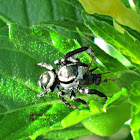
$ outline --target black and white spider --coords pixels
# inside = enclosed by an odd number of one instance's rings
[[[92,73],[97,67],[93,69],[89,70],[90,65],[83,63],[77,58],[74,55],[81,52],[86,51],[93,59],[94,61],[94,51],[91,49],[87,47],[84,47],[77,49],[66,54],[61,60],[57,60],[54,62],[57,66],[58,67],[58,71],[55,69],[50,65],[43,62],[36,64],[42,67],[44,67],[50,71],[45,71],[40,77],[38,81],[38,83],[39,87],[46,91],[44,92],[39,94],[38,97],[42,97],[43,96],[49,92],[53,92],[55,90],[59,90],[58,95],[58,96],[66,105],[75,109],[79,109],[77,107],[73,106],[67,101],[64,99],[63,95],[70,93],[70,96],[71,100],[85,104],[87,104],[85,101],[79,98],[76,98],[76,94],[77,90],[81,93],[86,94],[96,94],[99,96],[107,98],[106,97],[102,92],[101,92],[95,89],[84,88],[83,85],[90,85],[92,84],[99,85],[101,81],[101,74],[94,74]],[[111,80],[109,79],[105,79],[104,81]]]

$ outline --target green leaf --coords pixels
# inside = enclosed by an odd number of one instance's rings
[[[26,135],[26,132],[31,131],[31,128],[34,128],[32,129],[36,128],[37,130],[38,131],[33,131],[32,135],[30,137],[31,139],[35,139],[38,136],[42,135],[51,131],[58,130],[64,129],[63,128],[60,122],[61,122],[61,121],[71,110],[71,109],[67,107],[63,104],[63,105],[60,103],[55,102],[55,104],[48,110],[46,110],[46,113],[45,113],[39,116],[42,116],[38,118],[40,119],[36,119],[35,122],[34,120],[32,125],[31,123],[31,127],[27,127],[26,131],[24,132]],[[35,123],[40,123],[38,124],[42,125],[42,127],[38,127],[36,126],[37,124]],[[35,113],[34,115],[36,115]]]
[[[104,110],[108,110],[106,109],[107,107],[108,106],[114,102],[114,101],[118,100],[118,99],[122,102],[120,98],[120,97],[123,98],[127,99],[128,95],[127,90],[124,88],[122,88],[122,90],[116,93],[111,97],[108,97],[108,99],[105,104],[104,106]]]
[[[69,19],[71,20],[83,22],[80,12],[80,10],[65,2],[60,0],[54,1],[55,0],[51,0],[43,1],[45,0],[37,1],[39,0],[31,1],[27,0],[25,3],[25,1],[21,1],[15,0],[14,3],[9,0],[5,0],[3,3],[1,0],[0,5],[0,11],[1,15],[0,17],[4,23],[17,23],[21,25],[31,26],[32,25],[40,24],[41,22],[45,22],[49,20],[53,21],[64,19]],[[81,41],[78,34],[66,31],[59,28],[57,28],[58,30],[70,38],[77,38],[80,43]],[[68,8],[65,8],[66,7]]]
[[[58,59],[62,55],[59,50],[64,54],[71,49],[71,46],[78,47],[79,45],[76,41],[70,40],[67,41],[66,39],[61,37],[54,29],[48,28],[46,29],[38,28],[37,32],[29,28],[15,24],[10,24],[9,27],[10,36],[10,40],[6,37],[0,37],[0,65],[3,67],[0,69],[0,73],[2,76],[0,82],[0,96],[1,110],[0,114],[1,118],[1,123],[3,128],[0,134],[0,139],[11,139],[30,138],[34,139],[40,135],[51,131],[63,129],[60,123],[72,110],[63,105],[58,98],[56,93],[50,93],[42,98],[37,98],[37,94],[42,91],[37,85],[37,81],[39,76],[45,69],[36,66],[36,63],[42,61],[52,64],[54,60]],[[7,127],[9,123],[15,126]],[[52,46],[52,39],[54,44],[55,47]],[[4,130],[8,128],[7,132]],[[64,48],[59,47],[63,46]]]
[[[82,14],[86,25],[91,29],[94,34],[103,38],[106,42],[111,44],[112,45],[127,58],[130,62],[134,64],[138,67],[139,67],[140,61],[140,50],[139,45],[140,47],[140,42],[138,40],[134,41],[126,32],[123,34],[120,33],[114,28],[108,24],[107,23],[98,21],[97,19],[92,16],[89,15],[84,12]]]
[[[7,25],[0,19],[0,29],[4,27],[5,26]]]
[[[24,1],[15,0],[13,5],[13,1],[10,0],[0,1],[0,12],[2,16],[3,21],[10,23],[18,23],[18,24],[30,26],[33,25],[49,20],[56,20],[65,18],[70,19],[80,19],[81,21],[81,17],[79,13],[80,13],[78,9],[76,9],[72,6],[71,5],[60,0],[55,1],[53,0],[48,0],[46,1],[42,0],[40,1],[36,0],[32,1],[28,0],[26,2]],[[80,16],[75,16],[78,15]]]
[[[4,101],[4,97],[7,100],[3,103],[2,109],[3,111],[7,110],[8,113],[2,112],[1,116],[8,114],[8,117],[4,119],[2,126],[4,125],[5,122],[9,123],[8,118],[13,124],[16,120],[20,126],[15,125],[14,130],[15,128],[14,136],[9,133],[9,136],[5,137],[8,139],[16,139],[28,137],[34,139],[40,135],[47,133],[51,131],[63,129],[60,123],[63,120],[67,120],[64,125],[65,127],[73,125],[78,123],[85,118],[90,117],[86,114],[92,115],[97,105],[97,113],[98,111],[98,103],[96,106],[95,101],[90,107],[92,112],[87,110],[87,114],[83,109],[83,113],[79,113],[79,115],[75,114],[74,115],[68,114],[73,110],[69,110],[65,105],[57,104],[61,102],[55,93],[51,93],[42,98],[37,98],[37,94],[42,91],[38,88],[36,83],[41,73],[45,69],[39,68],[36,64],[37,62],[44,61],[48,63],[52,64],[54,60],[61,56],[61,52],[64,54],[70,50],[72,45],[74,49],[80,45],[77,42],[72,40],[67,40],[63,37],[58,34],[54,29],[49,28],[43,29],[45,28],[36,28],[35,30],[14,24],[10,24],[10,41],[5,37],[1,37],[0,43],[2,53],[0,53],[1,59],[0,63],[3,65],[2,69],[0,70],[0,74],[8,76],[5,80],[9,80],[9,77],[12,81],[8,82],[11,86],[6,83],[1,81],[1,90],[2,96],[1,100]],[[13,100],[11,105],[17,104],[17,108],[9,107],[8,102],[9,98]],[[76,122],[72,122],[70,118],[77,116]],[[6,134],[2,130],[1,137],[3,138]],[[14,98],[8,96],[12,94],[16,96]],[[17,130],[23,130],[19,134]],[[53,40],[54,47],[51,45]],[[24,88],[19,86],[21,83]],[[87,56],[87,60],[92,58],[88,57]],[[4,108],[8,105],[8,109]],[[66,116],[70,116],[68,120]],[[50,59],[49,56],[53,56]],[[16,97],[22,97],[19,99]],[[56,53],[59,54],[57,57]],[[13,117],[10,119],[11,115]],[[20,120],[20,115],[22,117]],[[26,121],[28,123],[23,123]],[[11,128],[8,129],[11,131]],[[24,91],[26,91],[24,95]],[[7,125],[3,126],[7,127]],[[82,59],[85,60],[85,58]]]
[[[85,34],[92,35],[93,35],[91,31],[81,22],[79,22],[72,20],[68,19],[65,19],[61,20],[56,20],[48,21],[43,23],[42,22],[40,26],[42,27],[46,26],[47,27],[49,25],[53,26],[57,26],[63,28],[67,30],[69,30],[73,32],[77,32],[76,28],[77,28],[82,32]]]
[[[86,41],[92,48],[95,52],[95,56],[99,59],[108,70],[111,71],[115,72],[121,70],[127,70],[127,68],[123,65],[116,59],[112,57],[109,55],[95,44],[94,45],[93,41],[90,40],[86,37],[85,37],[81,31],[80,32],[78,28],[78,31],[82,38],[83,37]]]
[[[74,111],[70,113],[67,117],[63,119],[61,123],[64,128],[65,128],[78,123],[84,119],[87,118],[92,115],[92,114],[93,113],[88,110],[84,110],[78,111],[80,110],[74,110]]]
[[[36,59],[36,63],[33,64],[36,64],[38,62],[45,61],[43,62],[49,63],[51,64],[61,56],[63,55],[58,51],[58,50],[53,47],[52,40],[50,39],[50,35],[47,30],[43,30],[43,34],[40,38],[40,34],[35,34],[33,30],[29,28],[15,24],[10,24],[10,37],[11,41],[12,41],[16,44],[15,47],[18,50],[24,51],[27,54],[35,59]],[[43,36],[45,33],[45,37]]]
[[[80,1],[74,0],[63,0],[63,1],[72,5],[73,6],[78,8],[82,10],[83,8],[79,2]]]
[[[99,114],[105,112],[104,108],[103,110],[103,105],[97,101],[93,100],[90,100],[89,105],[90,111],[92,112],[92,116],[93,115]]]
[[[96,13],[91,16],[95,17],[98,21],[99,19],[102,23],[103,21],[108,23],[109,25],[113,26],[113,18],[109,16],[105,15],[101,15]]]
[[[28,55],[20,51],[18,51],[13,47],[16,46],[5,37],[1,37],[0,40],[0,65],[3,67],[0,70],[0,74],[4,75],[11,78],[12,79],[26,85],[32,89],[33,89],[34,86],[36,86],[36,82],[37,78],[39,75],[36,71],[38,71],[38,69],[36,65],[35,65],[37,61],[35,59]]]
[[[33,89],[33,87],[36,87],[36,83],[40,74],[39,68],[36,65],[36,63],[42,61],[36,60],[39,58],[38,53],[42,53],[41,52],[37,52],[36,47],[38,48],[37,43],[34,39],[36,45],[32,46],[33,45],[30,45],[31,38],[29,36],[28,41],[28,45],[21,42],[24,44],[23,47],[25,44],[27,48],[24,48],[24,52],[23,49],[21,44],[21,46],[21,50],[20,48],[16,49],[18,47],[11,42],[5,37],[1,37],[0,40],[0,52],[1,50],[0,57],[0,65],[3,67],[0,69],[0,73],[3,75],[5,75],[15,80],[24,84]],[[32,56],[33,49],[35,50],[36,54],[36,56],[34,52],[34,56]],[[52,51],[55,50],[50,48],[51,52]],[[57,57],[56,55],[52,58],[56,58]],[[17,37],[21,37],[20,35]],[[22,36],[23,38],[23,33]],[[49,54],[49,49],[48,52]],[[42,44],[44,44],[43,42]],[[32,47],[32,51],[31,49]],[[24,41],[25,43],[25,40]],[[45,45],[44,46],[45,48]],[[56,53],[56,50],[55,51]]]
[[[90,135],[93,133],[91,132],[85,128],[80,124],[76,124],[78,125],[75,125],[71,127],[65,129],[54,131],[49,132],[43,137],[45,138],[51,140],[49,139],[58,140],[65,140],[72,139],[76,138],[80,136]]]
[[[128,70],[130,71],[121,71],[117,73],[117,78],[119,79],[115,79],[118,81],[116,81],[119,86],[120,84],[121,89],[123,87],[127,89],[129,92],[132,88],[132,85],[135,81],[139,81],[140,79],[140,75],[136,72],[132,71]]]
[[[8,25],[7,27],[6,23],[4,23],[0,18],[0,35],[8,36]]]
[[[134,37],[140,41],[140,33],[139,32],[135,30],[130,28],[130,27],[122,25],[123,24],[119,24],[117,21],[117,25],[118,24],[122,27],[127,31],[128,31],[128,33],[132,35]]]
[[[97,114],[99,114],[103,112],[103,105],[97,101],[93,100],[90,100],[89,105],[90,110],[85,109],[79,110],[75,110],[72,112],[61,121],[62,126],[65,128],[71,126],[80,122],[85,119]]]
[[[127,8],[131,8],[130,5],[129,1],[127,0],[122,0],[122,1],[125,5]]]
[[[133,87],[131,91],[132,93],[130,97],[130,100],[133,106],[132,107],[132,120],[130,125],[131,127],[134,140],[136,140],[140,139],[140,125],[139,127],[140,121],[140,102],[139,104],[140,98],[140,88],[139,84],[140,86],[140,81],[136,82],[133,84]]]
[[[43,126],[42,123],[38,124],[40,123],[36,124],[35,122],[32,122],[31,117],[32,114],[41,114],[41,115],[49,109],[49,100],[47,103],[43,103],[43,99],[42,101],[38,98],[36,98],[36,91],[31,89],[24,85],[14,81],[14,80],[6,78],[2,76],[0,78],[0,117],[1,123],[0,128],[1,132],[0,135],[0,139],[8,139],[6,140],[15,139],[19,139],[22,137],[26,137],[30,135],[33,132],[37,130],[39,126],[41,127]],[[26,128],[27,129],[28,126],[30,129],[30,131],[28,131],[25,133]],[[35,127],[30,127],[31,124],[35,125],[33,126]],[[41,116],[36,116],[39,117]]]
[[[118,131],[130,117],[131,115],[130,111],[131,105],[128,103],[122,103],[122,104],[115,106],[110,106],[107,110],[107,112],[106,112],[89,117],[89,118],[82,121],[83,125],[90,131],[98,135],[104,136],[108,136],[112,135]]]
[[[55,48],[46,44],[38,39],[29,28],[27,28],[13,24],[10,24],[10,37],[12,42],[7,39],[9,38],[4,37],[0,37],[0,65],[3,67],[0,69],[0,73],[2,76],[0,80],[0,109],[1,127],[0,139],[19,139],[23,137],[27,137],[31,136],[35,138],[39,135],[46,132],[38,129],[42,128],[43,129],[47,128],[47,131],[51,131],[50,126],[55,124],[59,122],[65,115],[61,112],[60,114],[62,118],[58,117],[60,116],[53,115],[55,122],[52,122],[52,117],[47,118],[49,114],[46,113],[53,104],[57,104],[55,107],[56,109],[58,105],[57,103],[60,102],[56,94],[49,94],[43,98],[37,98],[37,94],[42,91],[37,85],[37,80],[41,73],[44,69],[39,68],[36,64],[39,60],[39,62],[45,58],[49,58],[46,56],[46,52],[48,53],[51,51],[50,55],[52,56],[54,61],[57,57],[56,52],[58,53]],[[46,59],[48,63],[51,63],[52,59],[51,57],[50,59]],[[63,108],[64,112],[68,114],[69,110]],[[30,119],[33,113],[33,116],[35,120]],[[43,47],[44,45],[44,49],[37,46]],[[48,120],[47,125],[45,120]],[[45,57],[41,56],[44,54]],[[60,106],[58,108],[62,109]],[[7,126],[10,125],[10,127]],[[7,131],[4,130],[7,129]],[[24,29],[24,34],[23,32]]]
[[[135,3],[136,7],[138,13],[140,13],[140,1],[138,0],[134,0],[133,2]]]
[[[79,43],[78,44],[77,40],[73,39],[67,39],[63,36],[59,34],[56,30],[51,27],[46,27],[48,28],[40,27],[40,25],[38,29],[40,29],[44,31],[45,30],[47,30],[49,33],[51,40],[52,43],[54,47],[60,51],[61,53],[65,54],[71,51],[81,47]],[[77,55],[79,59],[83,62],[86,62],[91,63],[92,58],[87,54],[85,53],[81,53]],[[40,36],[42,39],[42,35],[44,38],[43,34]]]
[[[19,23],[22,25],[29,25],[29,22],[26,9],[25,6],[25,1],[22,0],[22,1],[15,0],[13,4],[13,1],[9,0],[4,0],[6,1],[0,1],[0,7],[1,19],[6,23],[10,23],[14,22]]]

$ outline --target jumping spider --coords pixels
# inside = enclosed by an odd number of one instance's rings
[[[82,85],[90,85],[92,84],[99,85],[101,81],[101,74],[94,74],[92,73],[97,67],[93,69],[89,70],[90,65],[83,63],[77,58],[74,55],[81,52],[86,51],[93,59],[94,61],[94,51],[88,47],[83,47],[67,53],[61,60],[57,60],[54,62],[57,66],[58,67],[58,71],[55,69],[50,65],[43,62],[36,64],[42,67],[44,67],[50,71],[45,71],[40,77],[38,81],[38,83],[39,87],[46,91],[44,92],[39,94],[38,97],[42,97],[43,96],[49,92],[53,92],[55,90],[59,90],[58,95],[58,96],[63,103],[70,107],[75,108],[73,109],[78,109],[77,107],[73,106],[67,101],[66,102],[65,98],[62,96],[69,93],[70,91],[70,96],[71,100],[78,102],[80,102],[83,104],[87,104],[85,101],[79,98],[75,98],[76,96],[76,91],[77,89],[80,93],[87,94],[96,94],[99,96],[107,98],[103,93],[95,89],[84,88]],[[103,81],[107,81],[111,79],[106,79]]]

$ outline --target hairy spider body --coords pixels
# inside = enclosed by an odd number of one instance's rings
[[[60,82],[60,83],[65,89],[69,89],[75,87],[73,86],[78,86],[79,83],[80,82],[78,81],[83,79],[83,75],[84,67],[79,66],[78,68],[77,65],[75,65],[71,64],[73,65],[68,65],[64,66],[59,70],[58,74],[58,78]]]
[[[77,49],[66,54],[61,60],[57,60],[54,62],[58,67],[58,71],[56,70],[50,65],[43,62],[36,64],[39,65],[42,67],[44,67],[50,71],[45,71],[40,77],[38,81],[38,83],[39,87],[46,91],[44,92],[39,94],[38,97],[42,97],[43,96],[49,92],[53,92],[55,90],[59,90],[58,95],[60,99],[61,100],[68,106],[74,108],[74,109],[78,109],[77,107],[73,106],[68,102],[64,99],[63,95],[70,93],[70,96],[71,100],[85,104],[87,104],[85,101],[79,98],[74,98],[76,97],[76,93],[77,89],[80,93],[87,94],[96,94],[102,97],[106,97],[103,93],[95,89],[84,88],[83,85],[90,85],[92,84],[99,85],[101,81],[101,74],[94,74],[92,73],[97,67],[91,70],[87,70],[91,66],[84,63],[83,63],[77,58],[74,55],[81,52],[86,51],[93,59],[91,63],[93,63],[94,57],[94,51],[91,49],[87,47],[84,47]],[[107,81],[109,79],[107,79],[103,81]]]

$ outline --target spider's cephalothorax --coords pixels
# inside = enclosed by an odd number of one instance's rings
[[[57,89],[59,90],[58,95],[61,100],[67,105],[70,107],[74,108],[78,108],[74,106],[73,106],[68,102],[64,99],[63,95],[66,94],[70,93],[70,97],[72,101],[73,100],[77,102],[80,102],[84,104],[88,104],[85,101],[79,98],[75,98],[76,96],[76,94],[75,94],[77,90],[81,93],[86,94],[96,94],[102,97],[106,97],[103,93],[99,91],[94,89],[84,88],[83,86],[92,84],[99,85],[101,81],[101,74],[94,74],[92,73],[97,67],[91,70],[88,69],[93,62],[94,58],[94,51],[87,47],[84,47],[77,49],[66,54],[61,60],[57,60],[54,62],[58,67],[58,71],[53,68],[52,66],[42,62],[37,64],[37,65],[41,65],[39,66],[44,67],[50,71],[48,71],[44,72],[40,77],[38,81],[38,83],[39,87],[46,91],[38,95],[38,97],[42,97],[43,96],[49,92],[52,92]],[[85,51],[93,58],[93,59],[90,65],[84,64],[86,63],[83,63],[77,58],[73,55]],[[110,79],[106,79],[103,81],[112,80]]]

